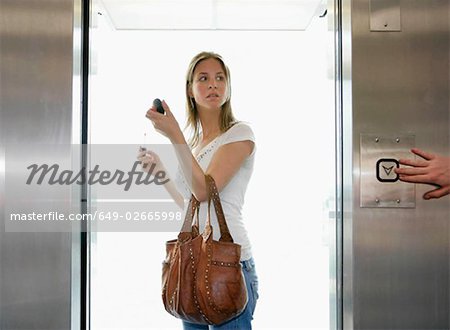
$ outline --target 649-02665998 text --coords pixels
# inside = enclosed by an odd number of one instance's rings
[[[131,221],[150,221],[154,222],[167,221],[181,221],[183,213],[175,211],[129,211],[125,212],[111,211],[96,211],[92,213],[80,214],[82,213],[71,213],[67,215],[63,213],[54,211],[43,213],[32,212],[30,213],[10,213],[10,221],[116,221],[120,220]]]

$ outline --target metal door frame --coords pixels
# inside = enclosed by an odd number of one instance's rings
[[[335,96],[335,113],[336,183],[335,196],[336,200],[335,215],[335,253],[330,261],[330,276],[335,276],[334,287],[335,296],[330,298],[330,329],[353,329],[352,300],[352,238],[351,234],[352,186],[351,170],[352,166],[352,136],[350,128],[352,123],[351,90],[351,0],[328,0],[328,9],[331,13],[331,23],[334,34],[333,50],[334,62]],[[89,145],[89,125],[88,118],[89,90],[90,36],[92,8],[92,0],[74,0],[74,77],[80,77],[79,84],[74,84],[74,119],[73,123],[80,123],[79,127],[74,127],[74,141],[79,141],[84,145]],[[91,234],[87,228],[82,228],[81,233],[73,233],[72,272],[72,329],[90,330],[90,254]],[[81,207],[81,213],[88,213],[89,207],[89,194],[88,187],[84,186],[80,195]],[[88,155],[84,154],[82,158],[82,166],[86,166],[88,162]],[[346,223],[344,227],[344,214]]]

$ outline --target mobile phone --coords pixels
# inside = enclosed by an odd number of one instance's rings
[[[163,107],[160,99],[158,98],[156,98],[153,102],[153,104],[155,107],[157,111],[158,112],[162,114],[166,113],[165,112],[164,108]]]

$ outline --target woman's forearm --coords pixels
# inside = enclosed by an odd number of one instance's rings
[[[183,173],[192,192],[199,202],[206,200],[207,196],[207,191],[204,172],[193,155],[181,131],[175,137],[171,139],[172,144],[174,145],[175,151]]]
[[[153,170],[157,167],[156,174],[157,176],[159,172],[165,173],[164,178],[169,180],[164,180],[163,185],[166,190],[170,195],[176,204],[182,209],[184,209],[184,199],[182,194],[178,191],[174,182],[168,175],[168,173],[157,154],[149,150],[141,149],[137,158],[141,163],[143,171],[149,175],[154,175]]]
[[[166,183],[165,182],[164,186],[166,190],[170,195],[177,205],[182,209],[184,209],[184,198],[181,193],[177,190],[175,185],[172,179],[171,179]]]

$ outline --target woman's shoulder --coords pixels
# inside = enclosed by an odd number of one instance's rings
[[[254,141],[255,139],[254,133],[249,122],[243,121],[237,121],[232,124],[232,126],[224,133],[224,137],[225,141],[230,141],[249,140]]]
[[[246,131],[248,132],[252,132],[253,134],[253,131],[249,122],[245,121],[235,121],[225,133],[238,132],[236,131],[242,132]]]

